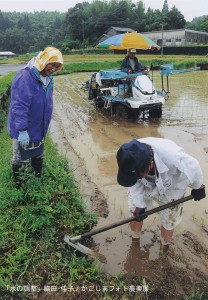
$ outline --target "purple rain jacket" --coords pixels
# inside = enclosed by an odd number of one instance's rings
[[[37,142],[41,141],[46,136],[51,119],[52,115],[53,105],[53,77],[49,75],[50,79],[50,82],[46,88],[41,81],[39,71],[35,68],[31,68],[26,67],[17,73],[13,80],[11,88],[11,102],[9,111],[8,122],[8,130],[11,137],[17,139],[20,131],[27,130],[30,138],[30,142]]]

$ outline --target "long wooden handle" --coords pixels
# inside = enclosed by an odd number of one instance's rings
[[[123,220],[110,224],[100,228],[95,229],[82,235],[81,234],[81,238],[89,237],[97,234],[108,230],[125,224],[130,222],[136,220],[136,217],[134,216]],[[190,200],[193,199],[193,196],[191,195],[188,196],[177,200],[160,206],[147,211],[144,213],[140,215],[143,216],[148,216],[154,213],[161,211],[165,209],[176,205]]]

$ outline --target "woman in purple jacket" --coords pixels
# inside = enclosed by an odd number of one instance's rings
[[[53,73],[61,69],[63,65],[63,58],[61,52],[57,49],[53,47],[49,47],[39,53],[37,57],[32,59],[24,69],[17,73],[13,80],[11,88],[11,101],[8,119],[8,130],[10,135],[13,140],[13,157],[12,161],[13,175],[17,184],[20,184],[19,172],[21,167],[28,162],[28,159],[31,159],[31,164],[36,176],[40,177],[43,163],[44,142],[52,116],[53,104]]]

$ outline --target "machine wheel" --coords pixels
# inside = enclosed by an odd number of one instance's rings
[[[129,111],[129,118],[134,119],[138,119],[139,115],[141,114],[141,110],[137,109],[132,109],[130,110]]]
[[[128,110],[128,108],[123,105],[117,105],[116,108],[116,117],[120,120],[124,120],[128,119],[129,115]]]
[[[149,111],[149,116],[152,117],[160,118],[162,115],[162,108],[157,108],[159,109],[153,109]]]

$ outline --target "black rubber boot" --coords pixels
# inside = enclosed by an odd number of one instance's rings
[[[32,166],[33,170],[35,173],[36,177],[41,177],[42,166],[43,164],[43,159],[42,157],[38,158],[35,157],[31,159]]]
[[[17,186],[17,187],[21,187],[22,183],[20,170],[22,166],[23,165],[12,165],[13,177],[15,182]]]

